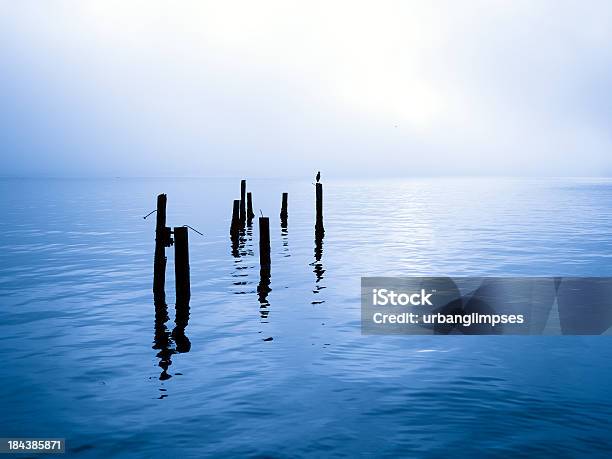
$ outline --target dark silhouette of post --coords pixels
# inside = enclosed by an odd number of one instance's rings
[[[154,261],[154,269],[153,288],[154,296],[161,301],[165,301],[165,276],[167,260],[165,254],[165,247],[172,246],[172,240],[170,234],[170,228],[166,227],[166,210],[167,198],[166,194],[161,194],[157,197],[155,250]]]
[[[283,194],[282,192],[282,200],[280,216],[281,220],[281,224],[285,226],[286,227],[288,216],[288,193],[284,192]]]
[[[270,250],[270,240],[269,217],[259,217],[259,233],[260,241],[259,239],[260,262],[260,269],[269,269],[271,265]]]
[[[268,308],[270,305],[267,299],[268,294],[271,290],[270,286],[271,270],[270,243],[270,238],[269,217],[259,217],[259,229],[260,239],[259,243],[260,257],[260,281],[257,288],[258,295],[258,299],[260,303],[260,314],[262,321],[267,321],[269,310]]]
[[[238,235],[239,230],[240,226],[239,215],[239,211],[240,201],[238,200],[234,200],[233,203],[233,208],[231,224],[230,229],[230,235],[233,237],[237,237]]]
[[[189,302],[190,298],[190,275],[189,260],[188,237],[188,227],[174,227],[175,261],[176,302],[178,304],[184,304]]]
[[[322,235],[324,233],[323,218],[323,188],[321,183],[316,183],[316,219],[315,230],[316,234]]]
[[[247,192],[247,218],[248,224],[255,216],[255,215],[253,211],[252,198],[252,194],[251,192]]]
[[[246,180],[241,180],[240,211],[240,223],[243,227],[246,222]]]

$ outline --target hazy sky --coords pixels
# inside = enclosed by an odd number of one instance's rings
[[[612,175],[612,2],[591,0],[431,1],[201,1],[106,0],[96,1],[0,0],[0,176],[300,176],[321,169],[329,176],[512,175]]]

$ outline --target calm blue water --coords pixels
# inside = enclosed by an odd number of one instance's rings
[[[239,179],[123,180],[0,180],[0,282],[1,306],[0,437],[23,436],[66,437],[68,454],[79,457],[203,457],[207,456],[332,457],[378,456],[435,457],[610,457],[612,409],[610,394],[612,349],[610,337],[361,336],[360,331],[360,276],[391,275],[505,276],[510,275],[612,275],[612,180],[556,180],[458,179],[325,182],[325,235],[320,262],[315,262],[314,219],[314,188],[308,181],[249,180],[256,210],[271,216],[272,267],[269,294],[262,306],[257,291],[259,280],[257,229],[246,235],[234,258],[228,233],[232,200],[239,197]],[[190,231],[192,297],[188,324],[175,320],[172,249],[168,251],[167,312],[155,308],[151,291],[155,217],[143,220],[160,192],[168,193],[168,222],[172,227],[187,224],[206,234],[204,238]],[[282,235],[278,215],[282,191],[289,191],[289,228]]]

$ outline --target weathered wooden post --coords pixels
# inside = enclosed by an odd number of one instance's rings
[[[154,261],[154,268],[153,289],[154,295],[159,301],[164,301],[165,297],[165,280],[166,264],[167,260],[165,254],[165,247],[172,245],[172,240],[170,234],[170,228],[166,228],[166,210],[167,198],[166,194],[161,194],[157,197],[155,250]]]
[[[163,230],[166,226],[166,216],[167,194],[159,194],[157,198],[156,219],[156,231]]]
[[[271,264],[270,251],[270,241],[269,218],[267,217],[259,217],[259,233],[260,241],[259,239],[260,262],[260,269],[270,269]]]
[[[240,208],[240,223],[243,227],[246,222],[246,180],[241,180],[241,187]]]
[[[288,215],[288,193],[284,192],[282,194],[282,202],[280,215],[281,221],[286,226]]]
[[[324,233],[323,218],[323,188],[321,183],[316,183],[316,219],[315,232],[322,235]]]
[[[247,192],[247,220],[252,220],[255,216],[254,212],[253,211],[252,198],[252,194],[251,192]]]
[[[238,200],[234,200],[233,203],[233,208],[231,224],[230,229],[230,235],[233,237],[237,237],[239,232],[240,225],[239,216],[239,211],[240,201]]]
[[[190,299],[190,275],[189,260],[188,237],[188,227],[174,227],[175,262],[176,300],[177,304],[181,304],[188,303]]]

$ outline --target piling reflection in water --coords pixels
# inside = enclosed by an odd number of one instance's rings
[[[253,246],[253,232],[252,225],[248,225],[246,229],[245,236],[245,240],[243,248],[244,249],[242,254],[246,256],[252,256],[254,255]]]
[[[188,325],[190,316],[190,308],[188,300],[177,301],[175,309],[175,326],[171,333],[166,325],[169,320],[167,304],[164,299],[165,295],[156,295],[154,301],[155,309],[154,336],[153,349],[159,350],[155,357],[159,358],[159,366],[162,370],[158,380],[165,381],[172,377],[168,370],[172,363],[172,355],[179,353],[188,353],[191,349],[191,343],[186,333],[186,329]],[[163,395],[159,398],[163,398],[167,395]]]
[[[273,290],[270,288],[271,280],[271,271],[269,267],[265,267],[260,269],[260,280],[257,288],[258,300],[260,304],[260,315],[262,323],[267,323],[269,312],[270,303],[268,301],[268,294]]]
[[[250,236],[252,233],[251,227],[246,227],[236,226],[232,223],[232,230],[230,231],[231,251],[233,257],[236,258],[246,255],[245,249],[246,245],[247,231]],[[237,201],[235,201],[235,209],[237,206]]]
[[[239,231],[238,236],[238,253],[239,257],[243,257],[248,254],[247,253],[246,242],[247,244],[247,236],[246,232],[244,228],[243,228]]]
[[[316,278],[313,293],[319,294],[322,289],[326,288],[321,282],[324,278],[325,269],[324,269],[322,261],[323,251],[323,244],[324,232],[316,230],[315,233],[314,262],[309,265],[313,267],[313,270]],[[321,304],[325,302],[324,300],[316,299],[311,302],[311,304]]]
[[[240,257],[239,248],[239,238],[237,233],[235,236],[231,236],[230,240],[231,242],[231,253],[234,258],[238,258]]]
[[[283,257],[290,257],[288,239],[288,228],[285,226],[284,228],[281,223],[281,231],[282,249],[282,253]]]
[[[239,230],[236,235],[231,237],[231,251],[234,258],[234,272],[230,275],[234,278],[233,285],[241,288],[233,293],[237,294],[244,294],[249,293],[246,286],[250,284],[248,280],[248,271],[253,268],[253,266],[246,257],[254,255],[252,237],[252,226],[247,226],[247,227]]]
[[[191,348],[191,343],[185,332],[189,322],[190,314],[189,300],[185,302],[177,302],[175,312],[175,326],[172,332],[172,337],[176,345],[175,349],[177,353],[188,353]]]
[[[168,373],[168,369],[171,364],[171,357],[173,353],[172,348],[173,343],[171,337],[171,335],[166,325],[169,318],[165,300],[157,298],[156,297],[155,302],[154,344],[152,348],[159,351],[156,356],[159,360],[159,366],[162,370],[159,379],[163,381],[172,378]]]

